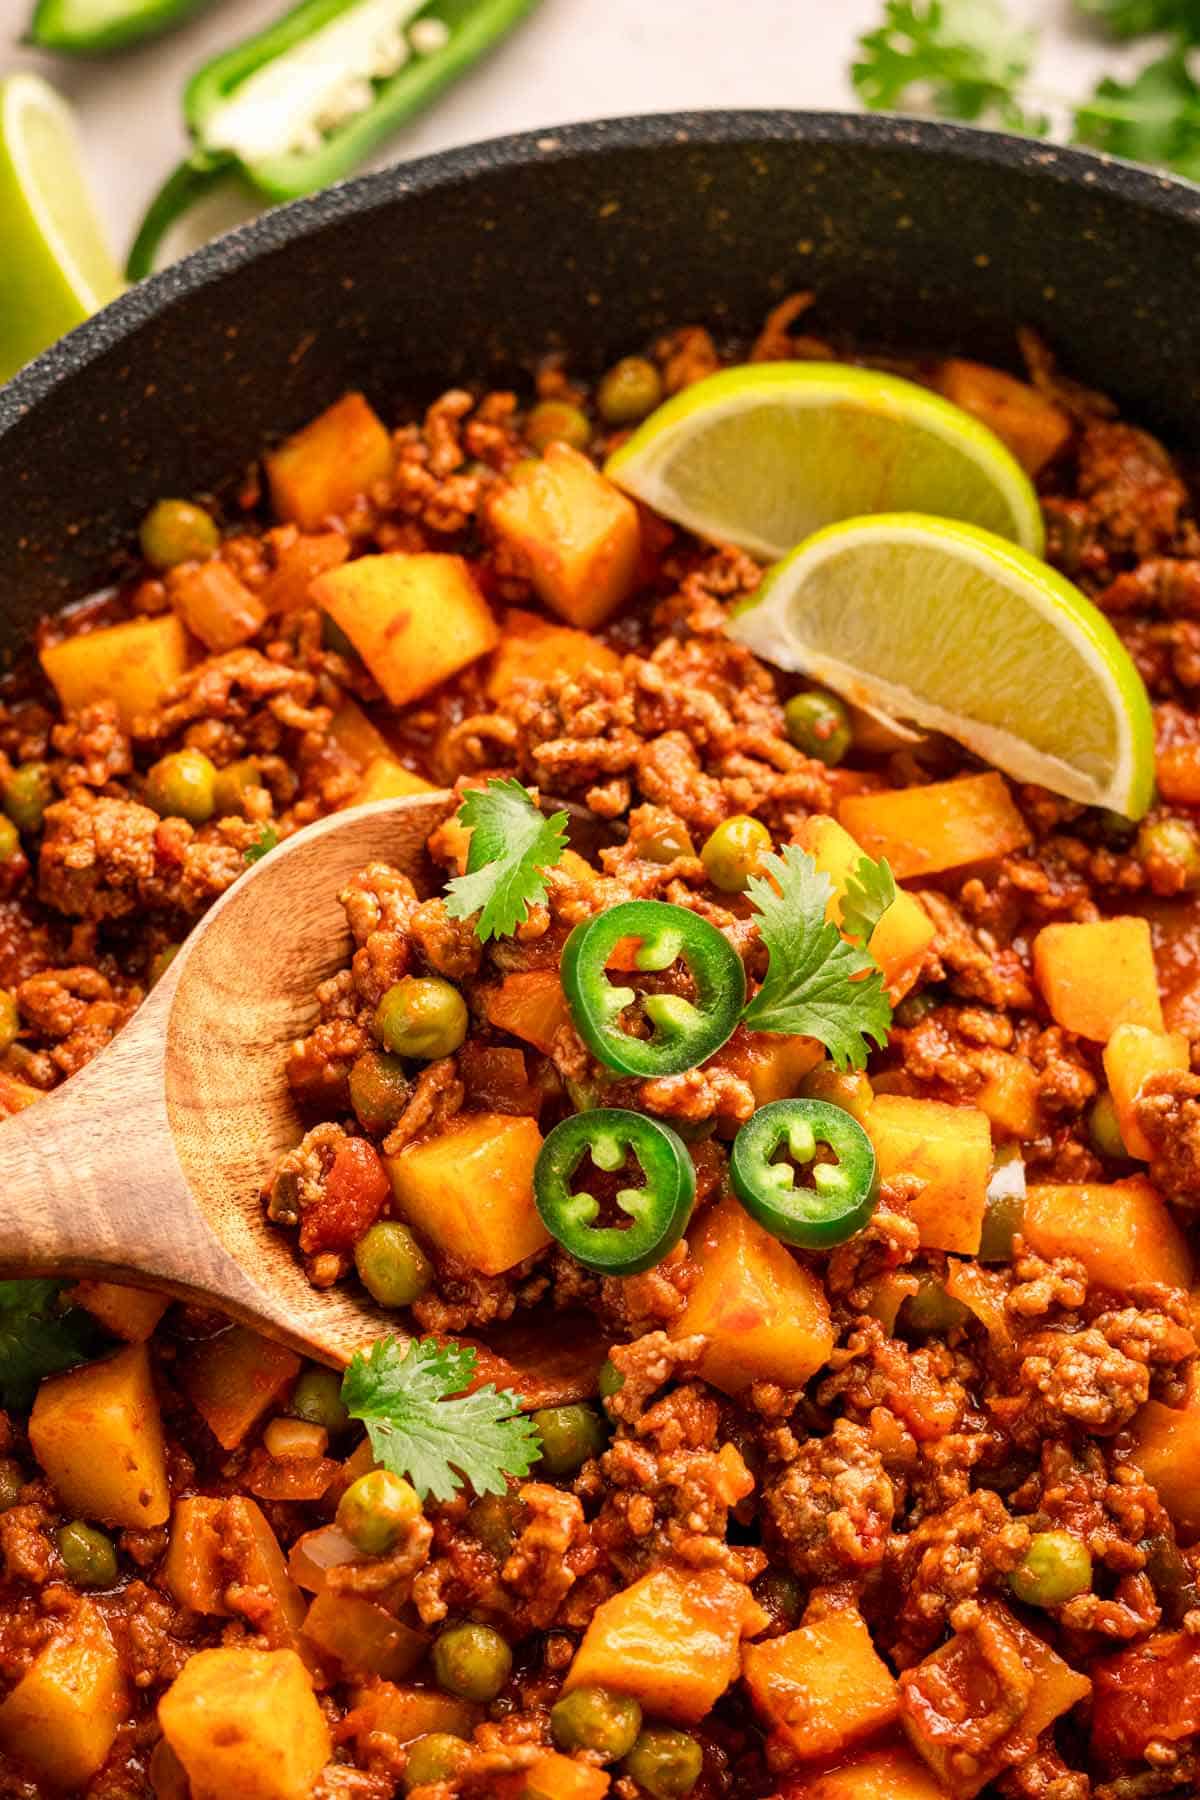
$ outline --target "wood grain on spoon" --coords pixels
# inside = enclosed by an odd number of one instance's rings
[[[451,795],[436,792],[337,814],[300,832],[249,869],[200,921],[155,989],[116,1039],[69,1082],[0,1127],[0,1275],[103,1276],[163,1288],[174,1295],[218,1307],[306,1353],[337,1364],[397,1322],[359,1291],[313,1289],[295,1253],[294,1239],[268,1224],[259,1190],[279,1157],[303,1132],[284,1071],[287,1047],[316,1021],[315,989],[347,961],[351,941],[339,896],[352,876],[371,860],[387,860],[427,893],[435,883],[424,843],[451,808]],[[603,1349],[593,1329],[564,1338],[557,1327],[557,1374],[538,1368],[547,1352],[528,1331],[489,1334],[488,1376],[517,1385],[534,1405],[591,1391]]]

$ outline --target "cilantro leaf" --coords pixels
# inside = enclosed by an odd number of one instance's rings
[[[1160,32],[1178,32],[1190,43],[1200,42],[1200,0],[1075,0],[1078,10],[1099,22],[1112,36],[1124,39]]]
[[[936,115],[974,122],[996,122],[1012,130],[1040,136],[1049,126],[1044,114],[1027,112],[1019,101],[1019,90],[1031,67],[1037,32],[1012,24],[1001,0],[886,0],[882,25],[859,39],[859,59],[850,70],[854,85],[864,103],[873,110],[932,110]]]
[[[279,844],[279,839],[276,827],[269,823],[262,827],[255,841],[243,851],[244,861],[250,865],[257,863]]]
[[[353,1357],[343,1378],[342,1397],[350,1416],[365,1421],[374,1454],[383,1466],[410,1481],[420,1496],[448,1501],[466,1480],[477,1495],[506,1492],[508,1475],[526,1475],[541,1453],[541,1439],[529,1419],[520,1413],[517,1396],[489,1384],[465,1395],[476,1365],[476,1350],[459,1344],[440,1344],[432,1338],[406,1342],[387,1336]]]
[[[485,789],[470,789],[464,796],[457,820],[472,831],[465,874],[448,882],[446,908],[449,917],[465,919],[477,914],[475,933],[484,943],[493,937],[511,935],[527,917],[529,907],[545,899],[544,870],[558,863],[566,846],[567,812],[561,811],[546,819],[522,784],[514,778],[490,779]]]
[[[867,1038],[884,1047],[891,1021],[891,1009],[877,965],[864,949],[847,941],[825,912],[833,890],[829,877],[816,869],[813,858],[794,844],[786,846],[782,854],[766,855],[746,891],[759,916],[759,932],[769,954],[765,981],[742,1015],[747,1026],[755,1030],[812,1036],[824,1044],[837,1068],[864,1067],[869,1053]]]
[[[61,1285],[53,1280],[0,1281],[0,1403],[7,1407],[24,1407],[32,1397],[39,1381],[45,1376],[68,1369],[96,1352],[102,1340],[96,1322],[83,1310],[60,1308]]]
[[[864,854],[847,880],[841,907],[841,928],[844,934],[858,939],[865,948],[881,918],[897,897],[896,883],[886,859],[874,861]]]
[[[1089,100],[1075,111],[1075,140],[1133,160],[1167,167],[1194,180],[1200,179],[1200,90],[1189,69],[1184,49],[1177,47],[1146,65],[1131,83],[1124,84],[1110,77],[1099,82]]]

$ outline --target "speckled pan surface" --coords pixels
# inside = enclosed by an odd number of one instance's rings
[[[261,447],[351,385],[362,385],[386,417],[458,377],[506,377],[549,345],[562,345],[590,367],[666,324],[693,321],[750,330],[781,293],[807,285],[820,293],[814,328],[833,322],[882,343],[935,345],[1011,362],[1017,322],[1039,327],[1079,377],[1118,392],[1130,413],[1200,446],[1200,190],[1107,159],[953,126],[833,114],[737,112],[668,115],[588,124],[481,143],[347,183],[234,232],[133,291],[56,346],[0,392],[0,645],[18,643],[37,616],[111,571],[113,549],[158,494],[202,492],[240,472]]]

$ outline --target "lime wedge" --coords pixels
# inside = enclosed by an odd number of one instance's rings
[[[781,668],[803,671],[857,704],[945,733],[1018,780],[1034,782],[1075,800],[1139,818],[1150,804],[1154,771],[1153,725],[1148,695],[1131,659],[1104,615],[1072,584],[1034,556],[991,533],[959,522],[911,514],[874,516],[847,521],[817,533],[776,566],[730,621],[729,634]]]
[[[83,174],[83,154],[72,114],[64,101],[38,76],[23,71],[0,80],[0,318],[0,380],[6,379],[29,359],[122,291],[122,279],[105,242]]]
[[[661,514],[707,538],[734,543],[765,561],[777,559],[814,531],[843,519],[879,512],[923,511],[979,524],[1040,554],[1045,539],[1040,508],[1031,482],[1003,443],[977,420],[937,395],[898,377],[843,364],[788,362],[741,365],[697,382],[658,408],[609,459],[605,471],[614,482]]]

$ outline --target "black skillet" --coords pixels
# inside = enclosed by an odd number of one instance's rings
[[[1017,323],[1038,327],[1076,377],[1114,392],[1130,414],[1182,444],[1200,444],[1200,189],[1096,156],[941,124],[832,114],[717,112],[616,120],[488,141],[344,184],[232,233],[123,297],[0,390],[0,649],[18,646],[39,615],[104,580],[147,505],[160,495],[204,493],[238,476],[266,442],[301,422],[349,386],[362,386],[387,418],[453,381],[513,379],[547,346],[563,346],[580,369],[595,369],[669,323],[704,322],[720,331],[751,332],[775,300],[798,286],[818,291],[813,329],[853,330],[872,344],[958,349],[1012,364]]]

